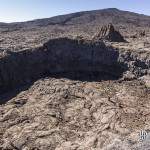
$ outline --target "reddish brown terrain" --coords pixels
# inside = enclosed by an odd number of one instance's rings
[[[5,150],[103,150],[149,150],[150,144],[150,41],[150,17],[148,16],[120,10],[113,8],[101,10],[82,12],[26,22],[18,23],[0,23],[0,149]],[[142,130],[145,134],[143,139],[140,140],[140,134]]]

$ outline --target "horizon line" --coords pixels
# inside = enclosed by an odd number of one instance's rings
[[[93,11],[96,11],[108,9],[115,9],[121,11],[129,12],[134,13],[141,15],[143,15],[149,17],[150,17],[150,15],[142,13],[129,10],[125,10],[117,8],[104,8],[100,9],[90,9],[86,10],[76,11],[68,13],[61,14],[49,16],[50,17],[45,17],[33,18],[28,20],[18,21],[9,21],[11,22],[7,21],[9,22],[6,21],[2,22],[4,21],[0,22],[1,23],[8,24],[19,23],[32,22],[37,20],[48,19],[55,17],[69,15],[70,14],[81,13]]]

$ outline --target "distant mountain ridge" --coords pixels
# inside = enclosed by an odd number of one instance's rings
[[[150,27],[150,16],[142,15],[144,14],[139,14],[127,11],[123,11],[115,8],[110,8],[106,9],[96,10],[90,11],[86,11],[80,12],[64,15],[57,16],[49,18],[33,20],[32,21],[13,23],[0,23],[0,28],[18,28],[16,29],[23,28],[28,28],[41,27],[51,25],[62,25],[60,26],[69,25],[90,24],[103,24],[110,23],[110,22],[117,25],[122,25],[122,24],[126,26],[130,25],[138,27]]]

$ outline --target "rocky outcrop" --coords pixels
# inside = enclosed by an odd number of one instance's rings
[[[140,77],[144,75],[148,74],[149,70],[150,63],[150,59],[147,55],[143,56],[139,55],[135,52],[117,50],[112,47],[108,47],[102,42],[93,41],[89,41],[81,39],[76,39],[60,38],[51,40],[46,43],[41,47],[33,49],[30,49],[18,52],[6,52],[8,51],[3,52],[3,56],[0,60],[0,89],[1,93],[15,87],[33,82],[40,78],[48,76],[55,77],[59,78],[60,77],[85,81],[89,81],[112,80],[121,78],[125,71],[129,71],[133,74],[134,78],[133,79]]]
[[[65,38],[58,39],[53,39],[46,43],[41,47],[31,50],[31,49],[19,52],[5,53],[5,56],[0,59],[0,87],[1,91],[4,89],[9,89],[15,87],[13,86],[21,85],[25,83],[29,83],[38,79],[42,77],[48,76],[61,77],[65,77],[73,79],[84,80],[95,80],[97,77],[97,80],[116,79],[120,77],[125,68],[117,61],[119,55],[118,51],[112,48],[106,47],[103,42],[96,42],[90,41],[76,40]]]
[[[150,75],[150,53],[148,52],[140,52],[128,50],[120,50],[119,55],[119,62],[124,63],[124,65],[126,65],[128,69],[126,70],[130,71],[130,76],[131,74],[132,78],[136,78],[146,75]]]
[[[125,42],[124,38],[123,37],[120,33],[120,32],[115,30],[114,26],[111,24],[107,25],[109,26],[102,26],[102,27],[98,33],[93,37],[93,40],[107,40],[111,42]]]

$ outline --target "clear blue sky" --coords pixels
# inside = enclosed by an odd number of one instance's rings
[[[123,10],[127,10],[131,11],[145,14],[150,15],[150,0],[0,0],[0,22],[13,22],[30,20],[40,18],[45,18],[58,15],[81,11],[92,10],[106,8],[118,8]]]

